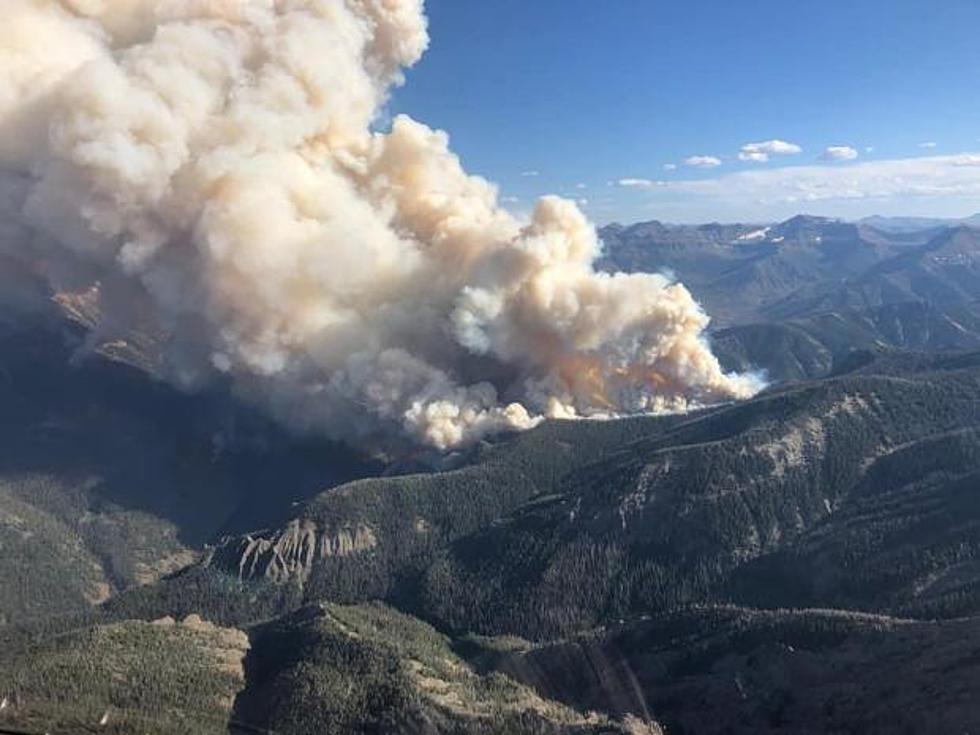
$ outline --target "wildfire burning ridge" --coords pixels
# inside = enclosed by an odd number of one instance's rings
[[[10,0],[0,37],[0,209],[13,214],[0,234],[0,258],[44,279],[58,293],[98,294],[96,337],[107,342],[135,331],[160,335],[159,372],[176,384],[193,389],[223,375],[238,394],[291,426],[360,444],[413,443],[448,450],[494,432],[532,427],[545,417],[583,417],[678,410],[752,395],[760,386],[753,377],[725,374],[701,337],[709,321],[685,287],[656,274],[604,274],[592,268],[600,248],[594,228],[573,203],[553,196],[540,199],[529,222],[520,222],[499,206],[494,185],[465,173],[445,134],[400,115],[386,133],[371,128],[403,70],[419,60],[429,42],[422,0]]]

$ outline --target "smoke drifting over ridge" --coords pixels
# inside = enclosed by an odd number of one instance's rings
[[[162,371],[170,381],[192,388],[224,374],[238,393],[295,427],[355,442],[414,441],[446,450],[500,430],[528,428],[544,418],[668,411],[751,395],[759,387],[751,377],[725,375],[701,337],[708,320],[684,287],[656,274],[599,274],[591,267],[599,247],[594,229],[573,203],[552,196],[541,199],[527,225],[501,209],[491,183],[465,173],[444,135],[402,115],[387,133],[371,132],[372,121],[405,68],[418,61],[428,43],[422,0],[6,0],[0,41],[0,265],[42,276],[56,292],[97,289],[105,339],[138,327],[164,333]]]

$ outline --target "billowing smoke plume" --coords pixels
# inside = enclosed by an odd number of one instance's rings
[[[572,202],[543,198],[525,225],[499,207],[494,186],[463,171],[444,134],[401,116],[385,134],[370,127],[405,68],[418,61],[428,43],[422,0],[5,0],[0,35],[0,263],[46,279],[54,291],[98,293],[102,318],[98,331],[106,338],[137,328],[163,334],[162,371],[173,382],[192,388],[224,374],[238,392],[294,426],[364,443],[403,438],[444,449],[496,431],[530,427],[543,418],[668,411],[750,395],[756,387],[752,379],[724,374],[700,336],[708,321],[686,289],[658,275],[608,275],[592,270],[598,247],[595,231]]]

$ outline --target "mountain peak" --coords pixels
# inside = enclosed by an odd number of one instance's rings
[[[826,234],[832,234],[841,235],[840,228],[854,229],[854,225],[849,225],[841,220],[802,214],[793,217],[773,227],[771,231],[771,237],[777,241],[807,241],[820,242]]]
[[[777,228],[784,229],[798,229],[806,227],[813,227],[837,223],[841,220],[824,217],[804,214],[799,214],[777,225]]]

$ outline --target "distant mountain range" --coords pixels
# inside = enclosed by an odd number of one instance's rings
[[[743,225],[669,226],[654,222],[622,227],[613,225],[599,231],[605,246],[604,268],[631,271],[667,271],[687,285],[721,327],[793,317],[807,317],[844,307],[872,308],[912,300],[928,301],[940,305],[968,303],[980,297],[980,229],[967,225],[899,232],[823,218],[800,216],[770,227]]]
[[[919,217],[893,217],[873,216],[862,219],[859,223],[868,225],[887,232],[910,232],[964,225],[980,227],[980,213],[970,217],[959,219],[950,219]]]
[[[613,225],[600,231],[606,249],[602,265],[611,270],[668,272],[687,285],[713,319],[713,340],[729,366],[763,368],[775,379],[811,377],[827,373],[835,359],[854,348],[874,345],[934,349],[974,348],[980,345],[980,228],[966,223],[914,228],[879,228],[870,223],[850,223],[818,217],[799,216],[773,226],[743,225],[674,226],[653,222],[624,227]]]

